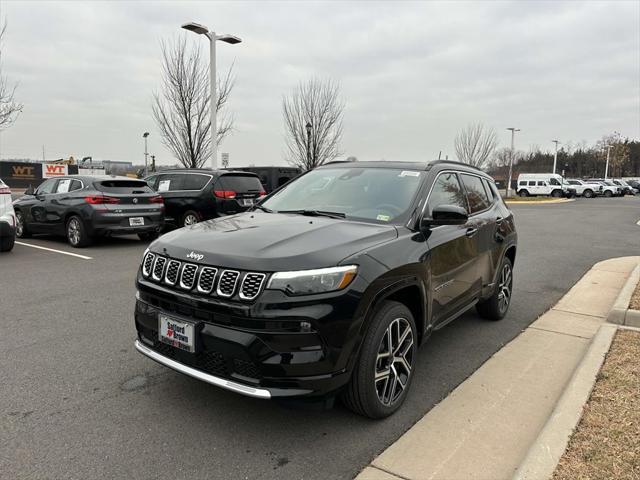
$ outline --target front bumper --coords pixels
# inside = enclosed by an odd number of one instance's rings
[[[135,317],[138,341],[144,351],[137,347],[140,352],[162,364],[208,383],[243,394],[260,398],[321,397],[341,389],[348,382],[350,361],[357,346],[357,331],[360,326],[356,311],[359,306],[359,296],[354,293],[328,295],[312,304],[307,300],[287,298],[282,292],[264,291],[256,302],[245,305],[212,297],[207,298],[149,282],[139,275]],[[158,316],[161,313],[196,324],[196,353],[189,353],[160,342],[158,338]]]

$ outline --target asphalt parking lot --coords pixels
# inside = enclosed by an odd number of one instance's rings
[[[11,254],[0,255],[0,346],[3,376],[0,394],[0,470],[2,478],[181,478],[198,479],[275,478],[336,479],[350,478],[524,328],[557,301],[595,262],[613,257],[639,254],[640,246],[640,197],[581,199],[563,204],[513,206],[519,235],[513,302],[507,318],[501,322],[485,322],[471,312],[437,333],[422,347],[410,396],[397,414],[380,422],[357,417],[339,405],[327,411],[284,408],[272,402],[242,397],[170,371],[135,352],[133,318],[135,273],[146,244],[131,236],[104,240],[89,249],[72,250],[61,238],[39,237],[19,242]]]

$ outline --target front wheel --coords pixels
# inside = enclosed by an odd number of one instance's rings
[[[588,189],[583,192],[583,196],[586,198],[592,198],[594,196],[594,192],[591,190]]]
[[[91,242],[91,238],[90,238],[82,221],[79,217],[74,215],[67,222],[66,232],[68,241],[71,246],[77,248],[82,248],[88,246]]]
[[[612,193],[610,190],[606,190],[604,193],[604,196],[608,198],[612,197],[613,194]]]
[[[354,368],[350,381],[342,397],[344,404],[354,412],[367,417],[377,419],[386,417],[398,410],[406,398],[413,376],[417,345],[417,331],[415,321],[411,312],[404,304],[393,301],[385,301],[371,319],[371,324],[364,338],[358,362]]]
[[[188,211],[184,213],[181,219],[181,225],[182,227],[196,224],[199,222],[199,217],[198,215],[195,211],[189,210]]]
[[[522,190],[517,194],[521,197],[527,197],[529,196],[529,192],[526,190]]]
[[[511,261],[508,257],[504,257],[501,266],[497,284],[491,297],[477,304],[476,307],[477,311],[481,317],[491,320],[501,320],[506,314],[508,310],[512,296],[513,276],[513,267]]]
[[[16,236],[19,238],[26,238],[30,237],[30,233],[26,225],[24,216],[22,212],[16,212]]]
[[[563,196],[563,192],[561,190],[557,189],[552,191],[551,196],[555,198],[559,198]]]

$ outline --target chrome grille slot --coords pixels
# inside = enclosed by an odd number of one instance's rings
[[[261,273],[247,273],[244,277],[240,290],[239,297],[244,300],[252,300],[256,298],[260,292],[265,279],[266,275]]]
[[[152,274],[152,278],[157,281],[160,281],[162,278],[166,261],[167,260],[165,257],[157,256],[154,265]]]
[[[189,289],[193,288],[195,282],[196,274],[198,266],[194,264],[184,264],[181,275],[180,280],[180,287],[184,289]]]
[[[148,252],[145,257],[143,261],[143,265],[142,272],[145,277],[149,277],[149,275],[151,275],[153,263],[155,258],[155,254]]]
[[[228,298],[233,296],[235,291],[239,276],[240,275],[238,271],[228,270],[223,270],[218,281],[217,292],[219,296]]]
[[[212,292],[214,284],[215,277],[217,273],[217,269],[210,267],[203,267],[201,270],[198,278],[197,289],[198,292],[208,294]]]
[[[178,279],[178,275],[180,268],[181,263],[176,260],[170,260],[168,263],[165,275],[165,283],[171,285],[175,285]]]

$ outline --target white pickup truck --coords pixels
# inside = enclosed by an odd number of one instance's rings
[[[604,186],[597,182],[589,182],[577,179],[566,179],[564,184],[568,184],[569,188],[575,190],[576,196],[583,196],[586,198],[592,198],[597,195],[602,195]]]

